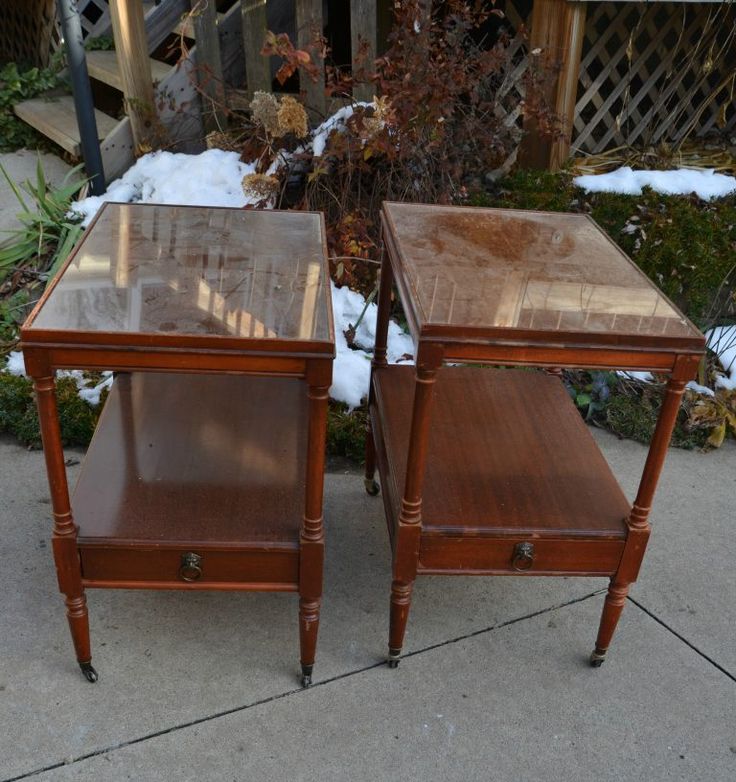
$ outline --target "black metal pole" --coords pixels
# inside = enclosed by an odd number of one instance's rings
[[[93,99],[86,61],[81,24],[77,7],[77,0],[57,0],[57,4],[71,80],[77,120],[80,134],[81,148],[87,175],[90,179],[90,190],[93,195],[99,195],[105,192],[105,180],[94,110]]]

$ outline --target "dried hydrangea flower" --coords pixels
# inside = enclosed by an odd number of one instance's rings
[[[247,197],[254,197],[262,200],[270,198],[277,194],[280,186],[280,182],[276,177],[264,174],[253,173],[245,175],[242,181],[242,186],[244,193]]]
[[[303,138],[307,136],[308,132],[308,120],[306,112],[302,104],[290,96],[284,96],[281,100],[281,104],[278,110],[278,117],[279,135],[285,135],[292,132],[297,138]]]
[[[282,135],[279,132],[279,105],[277,100],[273,94],[261,91],[256,91],[253,98],[250,103],[250,109],[254,120],[265,128],[266,132],[272,136]]]
[[[221,131],[212,131],[206,135],[206,143],[207,149],[219,149],[227,151],[238,151],[241,146],[230,136],[226,133]]]

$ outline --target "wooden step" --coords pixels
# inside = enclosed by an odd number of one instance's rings
[[[187,14],[182,21],[179,22],[173,30],[174,33],[194,40],[195,38],[194,26],[192,16]],[[217,17],[218,25],[225,17],[225,13],[218,13]]]
[[[69,95],[50,98],[35,98],[17,104],[13,107],[16,115],[25,122],[78,158],[81,153],[80,138],[73,98]],[[102,141],[118,124],[118,120],[95,109],[98,138]]]
[[[89,51],[86,56],[88,70],[90,77],[98,80],[122,92],[122,83],[117,62],[117,54],[114,50],[105,51]],[[172,66],[154,59],[150,59],[152,78],[153,82],[161,82],[171,71]]]

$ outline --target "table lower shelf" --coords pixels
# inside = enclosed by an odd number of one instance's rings
[[[513,563],[518,544],[532,543],[534,555],[531,567],[523,572],[533,575],[563,574],[608,575],[615,573],[625,544],[630,506],[587,428],[559,380],[539,372],[444,366],[438,373],[431,417],[428,453],[422,502],[419,573],[518,573]],[[414,389],[414,373],[411,367],[388,366],[373,372],[375,399],[370,412],[390,536],[395,541],[405,477]]]
[[[308,417],[306,385],[300,379],[241,376],[138,373],[117,376],[85,460],[71,503],[79,529],[78,544],[84,586],[90,587],[296,590],[299,578],[299,537],[304,505]],[[192,581],[182,579],[183,558],[193,554],[199,557],[197,568],[183,571]]]

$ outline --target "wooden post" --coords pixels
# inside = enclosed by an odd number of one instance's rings
[[[376,56],[377,40],[377,5],[376,0],[350,0],[351,38],[351,45],[353,69],[354,73],[361,67],[372,72],[372,63]],[[375,89],[372,84],[356,84],[353,88],[353,98],[357,101],[371,101],[374,95]],[[365,48],[365,56],[362,60],[362,66],[355,65],[364,46]]]
[[[534,0],[529,47],[531,52],[542,50],[538,55],[529,55],[537,58],[543,71],[558,70],[557,78],[552,80],[545,98],[551,110],[560,117],[563,123],[563,134],[559,139],[543,138],[535,121],[530,119],[526,124],[526,133],[520,153],[520,161],[527,167],[557,170],[563,165],[569,154],[574,118],[580,64],[585,27],[586,6],[585,2],[569,2],[565,0]]]
[[[268,27],[267,22],[266,4],[267,0],[241,0],[243,40],[245,59],[247,91],[251,99],[255,91],[271,92],[271,77],[270,58],[260,54]]]
[[[225,99],[219,39],[217,29],[217,16],[215,0],[191,0],[193,21],[197,58],[197,78],[203,104],[203,124],[206,132],[222,130],[225,124]]]
[[[137,150],[153,143],[156,124],[156,113],[151,71],[142,3],[132,0],[111,0],[110,9],[118,66],[122,83],[126,112],[130,118],[133,140]]]
[[[298,49],[307,50],[314,37],[314,33],[322,34],[323,27],[322,6],[322,0],[296,0],[296,21]],[[300,86],[305,98],[305,102],[310,114],[314,118],[324,118],[326,111],[324,62],[317,52],[312,60],[318,69],[317,80],[313,81],[308,76]]]

